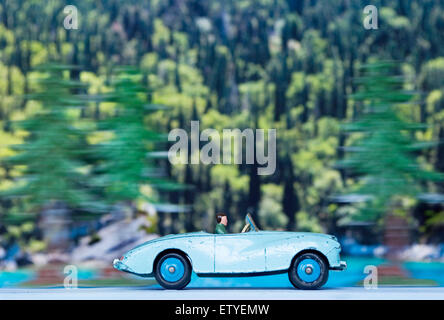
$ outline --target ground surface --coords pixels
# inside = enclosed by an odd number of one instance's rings
[[[51,300],[81,299],[92,300],[112,299],[125,300],[205,300],[213,299],[218,300],[226,299],[233,300],[273,300],[277,299],[284,300],[318,300],[348,300],[353,299],[364,300],[407,299],[444,300],[444,287],[381,287],[377,289],[370,290],[360,287],[338,288],[328,288],[312,291],[308,291],[292,289],[272,289],[244,288],[230,289],[222,288],[200,289],[170,290],[164,290],[158,287],[144,287],[128,288],[108,287],[106,288],[79,288],[75,289],[55,288],[34,288],[30,289],[20,288],[0,288],[0,300],[34,299]]]

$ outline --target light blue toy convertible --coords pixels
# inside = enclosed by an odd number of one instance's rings
[[[260,231],[248,213],[246,219],[246,224],[241,233],[227,234],[211,234],[203,231],[183,234],[170,235],[149,241],[131,250],[119,259],[114,259],[113,266],[119,270],[135,274],[144,277],[154,277],[165,289],[181,289],[187,286],[190,281],[192,270],[199,276],[221,277],[248,276],[281,273],[288,273],[290,281],[296,288],[305,289],[314,289],[319,288],[325,284],[328,278],[329,270],[342,270],[346,269],[346,263],[340,260],[339,255],[341,248],[335,236],[311,233],[268,231]]]

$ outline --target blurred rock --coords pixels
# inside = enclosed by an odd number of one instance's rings
[[[5,260],[0,262],[0,270],[5,271],[7,271],[12,272],[17,270],[17,262],[16,264],[15,260]]]
[[[40,253],[36,253],[31,255],[31,259],[33,264],[38,267],[41,266],[46,265],[48,262],[48,255],[46,254]]]
[[[47,263],[50,264],[68,264],[70,260],[70,258],[69,254],[63,252],[55,251],[56,252],[51,252],[47,254]]]
[[[111,264],[114,259],[119,257],[126,252],[136,246],[150,240],[159,237],[154,234],[147,234],[142,228],[150,225],[145,216],[141,216],[133,220],[122,220],[110,223],[98,231],[95,236],[99,238],[100,240],[92,244],[88,244],[92,241],[90,236],[82,238],[79,242],[81,244],[72,251],[71,260],[74,263],[78,263],[88,261],[101,261]]]
[[[417,244],[410,246],[405,249],[399,253],[399,258],[403,260],[412,261],[440,260],[444,258],[441,251],[441,247],[437,245]]]

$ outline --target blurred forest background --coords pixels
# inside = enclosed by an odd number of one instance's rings
[[[101,240],[96,234],[103,216],[112,213],[131,219],[144,215],[150,222],[145,232],[162,234],[206,230],[212,233],[216,212],[228,214],[230,232],[240,232],[246,212],[251,212],[262,229],[339,233],[347,226],[373,224],[373,233],[362,233],[362,241],[379,241],[388,213],[402,217],[414,232],[414,241],[443,242],[444,220],[443,200],[444,184],[440,179],[418,183],[420,192],[393,192],[395,198],[385,210],[363,213],[365,196],[359,194],[361,172],[348,169],[348,155],[363,133],[351,133],[346,125],[365,118],[366,85],[354,80],[364,74],[361,66],[372,61],[398,61],[393,72],[382,79],[402,79],[393,94],[400,94],[400,89],[411,91],[413,104],[396,109],[396,122],[416,124],[411,132],[400,134],[416,147],[410,149],[412,161],[429,172],[444,172],[444,144],[440,143],[444,138],[444,0],[415,0],[371,1],[378,9],[378,30],[366,30],[363,26],[363,9],[369,1],[332,0],[328,1],[308,0],[152,0],[87,0],[77,1],[1,0],[0,5],[0,235],[5,249],[16,243],[30,251],[47,250],[46,236],[59,244],[61,240],[46,230],[59,217],[59,224],[69,229],[69,247],[81,237],[90,234],[92,242]],[[200,129],[249,128],[277,128],[277,170],[272,176],[257,176],[257,165],[171,165],[164,156],[169,147],[166,136],[173,127],[189,130],[190,120],[200,120]],[[69,4],[78,7],[78,30],[65,30],[63,8]],[[396,168],[389,173],[397,180],[397,159],[388,148],[380,149],[375,160],[388,159],[380,168]],[[389,148],[404,143],[387,135]],[[379,90],[390,89],[392,82],[388,80]],[[403,187],[412,185],[408,179],[402,181]],[[353,96],[362,89],[365,96]],[[387,121],[385,130],[394,122]]]

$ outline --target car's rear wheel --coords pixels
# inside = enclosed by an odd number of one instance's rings
[[[327,282],[328,278],[328,265],[321,256],[315,253],[305,253],[297,257],[294,260],[289,270],[289,278],[291,282],[296,288],[303,289],[317,289],[323,286]]]
[[[183,256],[177,253],[167,253],[161,257],[158,261],[156,265],[155,277],[159,284],[166,289],[182,289],[186,287],[189,283],[191,279],[191,267],[188,260]]]

